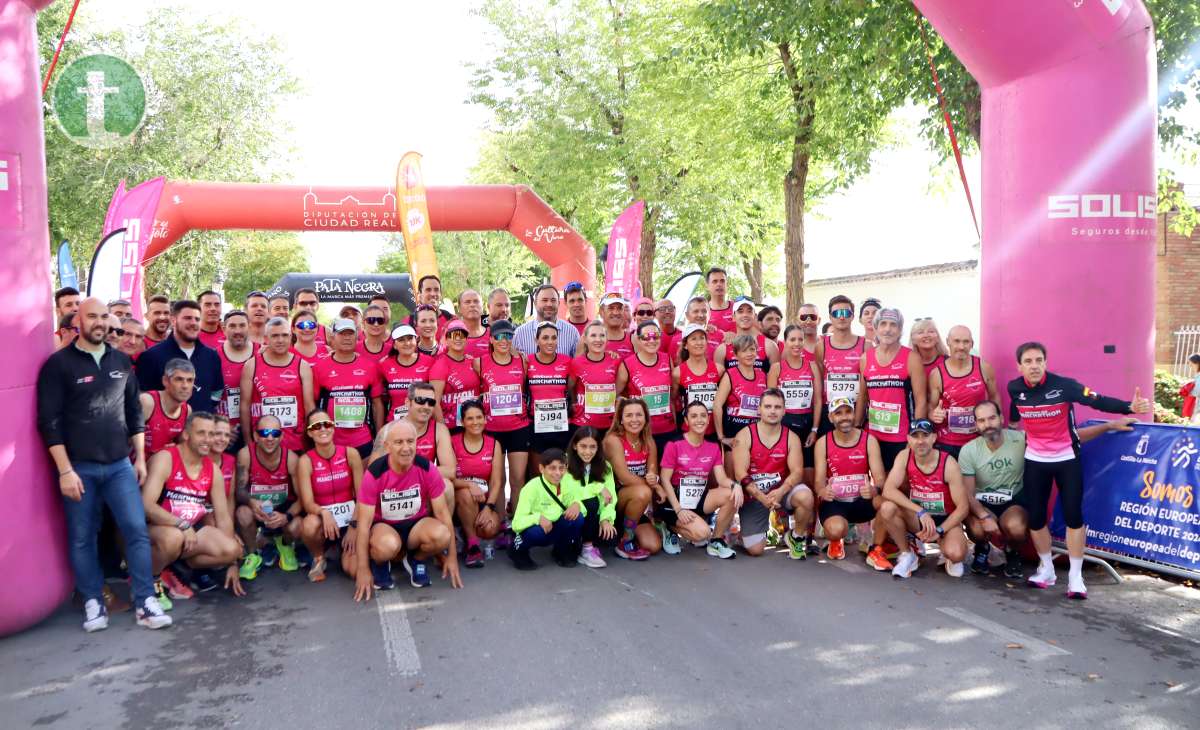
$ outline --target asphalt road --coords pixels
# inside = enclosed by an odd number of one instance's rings
[[[1097,570],[1088,570],[1091,601],[1069,602],[1060,590],[1039,592],[997,577],[951,579],[929,558],[907,583],[867,570],[853,551],[843,563],[789,561],[783,553],[721,562],[686,546],[683,555],[634,564],[614,559],[608,569],[558,568],[539,550],[540,571],[518,574],[501,554],[481,571],[464,571],[466,588],[454,592],[438,579],[430,589],[398,588],[363,606],[353,603],[351,582],[336,572],[322,585],[309,585],[302,573],[264,572],[244,600],[215,593],[176,603],[174,627],[157,633],[135,627],[129,613],[113,616],[109,630],[88,636],[79,628],[80,612],[69,604],[32,630],[0,641],[0,722],[5,727],[76,727],[461,728],[800,727],[1176,728],[1200,726],[1200,591],[1140,575],[1114,586]]]

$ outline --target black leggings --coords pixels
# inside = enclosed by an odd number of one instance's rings
[[[1083,489],[1081,465],[1077,457],[1065,461],[1055,462],[1042,462],[1026,459],[1024,463],[1023,486],[1023,499],[1029,510],[1029,530],[1039,530],[1047,526],[1048,503],[1052,485],[1056,483],[1058,488],[1058,498],[1068,528],[1077,529],[1084,527],[1082,508],[1082,493]]]
[[[600,506],[598,496],[593,498],[585,499],[582,503],[586,511],[581,537],[582,542],[587,543],[593,543],[598,540],[600,519]]]

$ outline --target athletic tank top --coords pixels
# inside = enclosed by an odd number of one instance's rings
[[[465,348],[466,357],[470,359],[481,359],[487,356],[490,352],[489,346],[490,340],[490,336],[486,327],[484,333],[477,337],[468,336]]]
[[[483,400],[488,431],[509,432],[529,426],[530,421],[525,401],[526,395],[526,383],[521,354],[512,354],[509,364],[496,363],[493,354],[489,353],[480,359],[480,394]]]
[[[359,340],[356,345],[355,352],[365,358],[377,362],[381,362],[387,358],[391,352],[393,343],[390,337],[386,337],[379,352],[372,352],[368,347],[365,339]]]
[[[907,347],[901,345],[889,365],[881,365],[877,359],[878,347],[867,351],[864,378],[866,386],[868,432],[880,440],[895,443],[906,441],[910,417],[913,408],[912,397],[911,375],[908,370],[908,357],[912,351]]]
[[[187,403],[181,404],[179,414],[175,419],[167,416],[163,409],[161,399],[161,391],[148,391],[153,402],[152,413],[145,423],[144,450],[147,459],[157,453],[169,447],[184,430],[185,424],[191,409]]]
[[[578,323],[569,320],[568,317],[568,323],[572,325],[577,331],[581,338],[591,320],[586,320],[582,322]]]
[[[760,368],[754,368],[754,380],[748,380],[737,366],[726,371],[723,376],[729,379],[730,387],[728,396],[725,402],[724,416],[729,421],[736,424],[746,425],[757,421],[759,417],[759,406],[762,394],[766,387],[766,376]]]
[[[465,443],[465,434],[461,433],[451,436],[452,445],[456,458],[456,474],[457,478],[469,481],[476,485],[485,493],[490,489],[490,481],[495,453],[494,448],[496,443],[494,438],[485,434],[482,445],[477,453],[469,451]]]
[[[441,404],[445,425],[452,429],[459,425],[459,405],[463,402],[477,398],[480,384],[480,379],[473,368],[473,361],[464,356],[460,361],[444,352],[436,361],[430,373],[431,380],[444,382]]]
[[[931,515],[947,515],[954,511],[955,505],[945,475],[945,469],[949,456],[946,452],[934,449],[938,457],[937,465],[931,474],[924,474],[917,465],[914,451],[909,451],[907,466],[910,499]]]
[[[923,362],[923,365],[927,382],[931,372],[936,369],[945,358],[944,356],[939,355],[930,362]]]
[[[294,346],[289,349],[290,352],[299,358],[313,366],[319,362],[330,357],[330,352],[325,343],[319,339],[316,343],[314,354],[310,356],[303,353]]]
[[[621,360],[607,350],[599,362],[591,361],[585,353],[572,359],[568,377],[574,378],[575,388],[574,394],[575,404],[570,422],[574,426],[591,426],[604,431],[611,426],[614,417],[616,396],[615,383]]]
[[[625,358],[624,363],[629,376],[626,392],[630,397],[640,397],[645,401],[650,415],[651,432],[657,435],[675,431],[675,422],[671,407],[672,368],[669,357],[657,352],[655,362],[650,365],[643,364],[636,355]]]
[[[801,354],[801,363],[798,368],[794,368],[790,365],[786,356],[780,358],[779,367],[778,387],[784,393],[786,413],[794,415],[811,414],[814,391],[814,381],[812,366],[815,359],[814,355],[802,349]]]
[[[226,342],[226,337],[222,329],[219,326],[215,331],[209,332],[201,328],[199,331],[198,338],[203,345],[215,350],[220,350],[222,343]]]
[[[240,385],[241,375],[246,363],[256,355],[259,349],[257,345],[251,343],[251,353],[246,359],[239,361],[232,360],[226,353],[223,345],[216,348],[221,364],[223,387],[222,398],[217,410],[229,418],[233,427],[237,427],[240,421]]]
[[[356,354],[350,363],[341,362],[331,357],[321,361],[313,369],[314,386],[318,393],[318,406],[330,414],[334,422],[334,444],[356,447],[371,441],[372,437],[369,424],[372,398],[382,395],[381,378],[375,360]]]
[[[251,416],[254,423],[248,425],[251,429],[255,426],[259,417],[266,414],[274,415],[280,420],[283,431],[282,447],[289,450],[299,450],[303,445],[303,434],[302,411],[304,403],[300,369],[301,358],[293,353],[287,365],[275,366],[266,362],[262,351],[256,356],[251,398]]]
[[[189,475],[177,446],[170,446],[166,449],[171,455],[171,471],[164,483],[158,504],[177,518],[194,524],[200,521],[206,513],[206,507],[213,484],[212,473],[213,462],[207,458],[201,458],[199,473],[195,478]]]
[[[634,354],[634,349],[632,343],[632,337],[631,333],[625,333],[621,339],[617,340],[606,339],[605,350],[614,354],[622,361],[623,361]]]
[[[220,469],[224,480],[227,496],[232,497],[236,475],[236,467],[237,461],[234,455],[227,453],[220,454]],[[208,505],[211,510],[211,503]]]
[[[770,362],[765,347],[766,339],[764,335],[760,334],[756,336],[757,349],[754,367],[765,371],[770,369]],[[726,343],[725,352],[725,360],[724,364],[726,369],[731,369],[737,367],[737,360],[733,352],[733,343]]]
[[[946,410],[945,420],[937,428],[938,442],[954,446],[962,446],[977,437],[974,407],[988,398],[986,383],[983,377],[979,358],[972,356],[970,371],[964,377],[955,377],[949,373],[945,358],[940,359],[934,368],[939,371],[942,382],[942,393],[940,405]],[[939,404],[930,404],[931,409]]]
[[[759,431],[760,423],[754,423],[749,426],[751,442],[749,464],[749,475],[755,486],[763,492],[767,492],[779,486],[789,473],[787,461],[788,455],[789,430],[781,425],[779,437],[773,445],[769,446],[763,443]]]
[[[273,469],[269,468],[258,459],[258,447],[251,444],[248,448],[250,461],[250,467],[248,471],[248,491],[250,496],[261,501],[271,502],[275,508],[282,508],[294,501],[294,493],[289,472],[287,468],[289,450],[280,447],[278,465]]]
[[[827,474],[827,485],[832,491],[836,501],[851,502],[861,496],[861,488],[869,482],[868,434],[860,428],[858,438],[854,444],[848,447],[843,447],[837,443],[833,431],[823,436],[826,448]]]
[[[333,454],[327,459],[321,456],[315,448],[307,452],[312,468],[311,485],[315,502],[323,507],[346,502],[354,499],[352,474],[348,461],[346,446],[335,445]]]
[[[437,424],[435,420],[431,419],[428,423],[424,434],[419,434],[416,440],[415,449],[416,454],[424,458],[431,464],[435,463],[437,458]]]
[[[713,308],[709,303],[709,323],[724,332],[733,332],[737,329],[734,322],[732,302],[728,302],[726,308],[720,309]]]
[[[434,363],[433,359],[427,355],[418,352],[413,362],[407,365],[399,363],[399,356],[389,357],[379,363],[379,368],[387,401],[385,421],[389,422],[403,418],[408,412],[407,402],[409,386],[415,382],[428,382],[431,369]]]
[[[686,360],[679,365],[679,385],[682,396],[681,412],[686,413],[687,405],[694,401],[699,401],[705,404],[711,414],[719,381],[721,376],[715,364],[710,358],[706,363],[706,370],[700,374],[694,373]],[[711,419],[704,434],[711,434],[715,432],[715,426]]]
[[[648,471],[648,452],[644,443],[642,450],[635,450],[626,437],[622,436],[621,441],[623,453],[628,471],[637,476],[645,477]]]
[[[824,377],[826,410],[835,398],[848,398],[852,404],[856,401],[859,372],[859,360],[864,351],[865,341],[861,336],[856,338],[854,345],[847,349],[839,349],[832,345],[831,335],[824,335],[823,340],[824,349],[822,362]]]
[[[528,382],[531,404],[530,410],[535,433],[561,433],[567,431],[567,395],[566,386],[572,359],[569,355],[556,353],[551,363],[540,362],[538,354],[527,357]]]

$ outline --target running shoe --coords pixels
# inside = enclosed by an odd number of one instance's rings
[[[85,631],[90,633],[106,629],[108,626],[108,614],[103,602],[96,599],[90,599],[85,602],[84,608],[85,618],[82,626]]]
[[[971,572],[976,575],[986,575],[989,571],[989,558],[992,545],[986,540],[981,543],[975,545],[974,554],[971,566]]]
[[[510,547],[508,551],[510,557],[516,569],[520,571],[532,571],[538,568],[537,563],[533,561],[528,548],[524,548]]]
[[[172,600],[186,600],[190,599],[194,596],[194,592],[176,576],[174,572],[169,568],[164,568],[160,574],[160,580],[167,593]]]
[[[816,556],[820,554],[820,549],[815,539],[811,535],[806,537],[805,544],[805,550],[808,556]]]
[[[282,535],[274,539],[274,543],[279,555],[278,563],[281,570],[288,572],[293,572],[299,569],[299,565],[294,546],[289,544],[284,543]]]
[[[899,549],[891,539],[887,538],[882,545],[882,551],[889,561],[895,560],[899,554]]]
[[[909,535],[909,549],[913,552],[920,558],[926,557],[926,545],[924,541],[918,539],[913,535]]]
[[[164,613],[164,609],[159,600],[152,596],[146,598],[142,606],[138,607],[136,611],[136,623],[150,629],[159,629],[167,627],[172,624],[172,619]]]
[[[706,553],[710,556],[725,560],[726,559],[732,559],[736,558],[736,553],[726,544],[724,540],[718,539],[712,539],[706,547]]]
[[[392,576],[391,563],[387,562],[380,564],[372,560],[370,563],[374,588],[379,591],[392,590],[395,586],[394,580]]]
[[[162,610],[169,611],[173,609],[173,604],[169,597],[160,580],[155,580],[154,584],[155,590],[155,597]]]
[[[783,535],[789,551],[789,558],[793,560],[806,560],[807,554],[804,538],[795,536],[790,530]]]
[[[554,561],[559,567],[566,568],[573,568],[578,564],[574,549],[572,547],[568,547],[561,552],[554,548],[551,553]]]
[[[827,556],[829,560],[841,560],[845,559],[845,553],[844,540],[840,539],[830,541],[827,548]]]
[[[624,559],[636,561],[647,560],[650,556],[649,552],[640,547],[633,541],[629,541],[618,544],[615,550],[616,555]],[[711,541],[709,548],[711,555]]]
[[[410,585],[415,588],[422,588],[431,586],[431,581],[428,572],[428,567],[426,561],[413,558],[410,554],[406,554],[402,561],[404,567],[410,578]]]
[[[583,546],[582,550],[577,560],[578,563],[590,568],[603,568],[608,565],[603,559],[598,548],[591,544]]]
[[[892,571],[893,578],[902,579],[906,579],[911,576],[919,566],[919,558],[915,552],[909,551],[901,553]]]
[[[308,550],[307,546],[300,542],[295,548],[294,552],[299,568],[307,570],[312,567],[314,560],[312,553]]]
[[[326,577],[326,573],[327,561],[323,555],[313,562],[312,566],[308,572],[308,577],[309,581],[314,583],[324,581]]]
[[[1029,585],[1041,589],[1046,589],[1056,585],[1056,574],[1053,565],[1051,564],[1047,566],[1040,565],[1034,575],[1029,577],[1027,581]]]
[[[678,536],[666,526],[665,522],[655,522],[655,526],[660,534],[662,544],[663,552],[668,555],[677,555],[681,553],[681,546]]]
[[[1019,551],[1013,550],[1007,550],[1005,553],[1006,560],[1004,570],[1005,577],[1011,579],[1018,580],[1024,577],[1022,561]]]
[[[203,593],[210,592],[218,587],[218,581],[214,578],[212,569],[201,569],[193,572],[193,581],[196,591]]]
[[[512,545],[513,537],[511,529],[506,526],[505,530],[501,531],[499,535],[495,538],[494,545],[497,550],[507,550]]]
[[[877,545],[871,548],[866,559],[866,564],[875,570],[882,572],[891,570],[894,566],[886,551],[886,547]]]
[[[243,580],[253,580],[257,577],[259,569],[263,566],[263,557],[257,552],[251,552],[245,557],[239,570],[239,577]]]
[[[279,558],[279,554],[275,540],[267,539],[265,543],[258,552],[261,558],[261,562],[260,567],[270,568],[275,566]]]
[[[1081,584],[1074,589],[1069,589],[1066,593],[1066,598],[1074,600],[1087,600],[1087,590],[1085,585]]]
[[[483,568],[485,560],[483,550],[479,544],[470,544],[466,546],[464,563],[467,568]]]
[[[948,560],[944,563],[945,567],[945,572],[950,576],[954,578],[961,578],[964,573],[964,566],[962,561],[950,561]]]

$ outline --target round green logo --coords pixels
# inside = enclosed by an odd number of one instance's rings
[[[63,71],[56,83],[52,95],[54,113],[60,127],[67,136],[78,144],[95,149],[109,148],[127,142],[142,124],[145,113],[146,90],[141,78],[130,64],[119,58],[102,53],[78,58]]]

